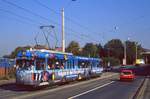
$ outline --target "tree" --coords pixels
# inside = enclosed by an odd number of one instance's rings
[[[98,52],[98,50],[97,46],[92,43],[88,43],[83,47],[82,54],[83,56],[90,57],[98,57],[100,55],[96,52]]]
[[[143,52],[144,52],[144,50],[141,45],[138,45],[138,43],[134,41],[128,41],[130,40],[126,41],[126,45],[127,55],[127,63],[129,64],[133,64],[135,62],[136,58],[136,45],[137,47],[137,58],[140,58],[141,57],[140,53]]]
[[[74,54],[75,55],[79,55],[80,53],[80,48],[79,43],[75,41],[71,41],[67,48],[66,49],[67,52],[70,52]]]
[[[105,57],[105,51],[101,44],[96,44],[97,50],[97,55],[100,57]]]
[[[108,62],[110,62],[110,66],[116,66],[120,64],[120,60],[113,57],[104,57],[102,58],[103,62],[103,66],[106,67],[108,66]]]
[[[31,48],[31,46],[25,46],[23,47],[18,47],[12,52],[11,53],[9,56],[9,58],[15,58],[16,57],[18,52],[20,51],[24,51]]]
[[[113,39],[109,41],[104,45],[104,49],[107,50],[107,57],[113,57],[120,60],[121,63],[124,57],[124,47],[121,40],[119,39]]]

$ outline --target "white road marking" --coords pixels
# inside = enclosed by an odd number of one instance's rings
[[[55,91],[57,91],[64,88],[68,88],[80,85],[89,83],[95,81],[102,79],[107,78],[118,75],[117,73],[115,74],[113,74],[105,75],[101,77],[94,79],[89,80],[84,82],[81,82],[69,85],[65,86],[62,86],[61,88],[61,86],[57,88],[52,89],[43,91],[43,90],[38,92],[34,92],[30,94],[27,94],[19,96],[12,97],[12,99],[21,99],[25,98],[25,99],[29,97],[35,96],[48,93]]]
[[[68,98],[69,99],[73,99],[86,94],[88,93],[96,90],[102,88],[111,84],[115,82],[116,81],[112,81],[110,82],[105,84],[92,89],[79,94]]]

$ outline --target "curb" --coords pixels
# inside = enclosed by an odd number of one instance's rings
[[[144,92],[148,83],[148,79],[146,78],[144,78],[144,79],[139,87],[136,92],[132,99],[143,99],[144,95]]]
[[[76,84],[64,86],[55,88],[54,89],[46,90],[42,91],[44,90],[38,92],[34,92],[30,94],[26,94],[16,97],[12,97],[12,99],[25,99],[31,96],[41,95],[42,94],[49,93],[55,91],[57,91],[64,88],[70,88],[75,86],[84,84],[88,83],[102,79],[109,78],[113,76],[114,76],[118,75],[116,73],[114,74],[108,74],[106,77],[104,73],[103,77],[97,78],[98,79],[93,79],[83,82],[85,81],[78,83],[74,83]]]

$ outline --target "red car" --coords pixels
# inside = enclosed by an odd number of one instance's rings
[[[120,78],[121,82],[123,80],[129,80],[133,81],[135,78],[135,76],[132,70],[122,70],[120,74]]]

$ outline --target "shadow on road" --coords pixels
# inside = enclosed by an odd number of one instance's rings
[[[46,88],[46,86],[42,87],[35,87],[37,88],[30,86],[25,86],[17,85],[14,83],[10,83],[6,84],[0,85],[0,89],[5,90],[7,90],[19,92],[33,91],[38,91],[38,90]]]

